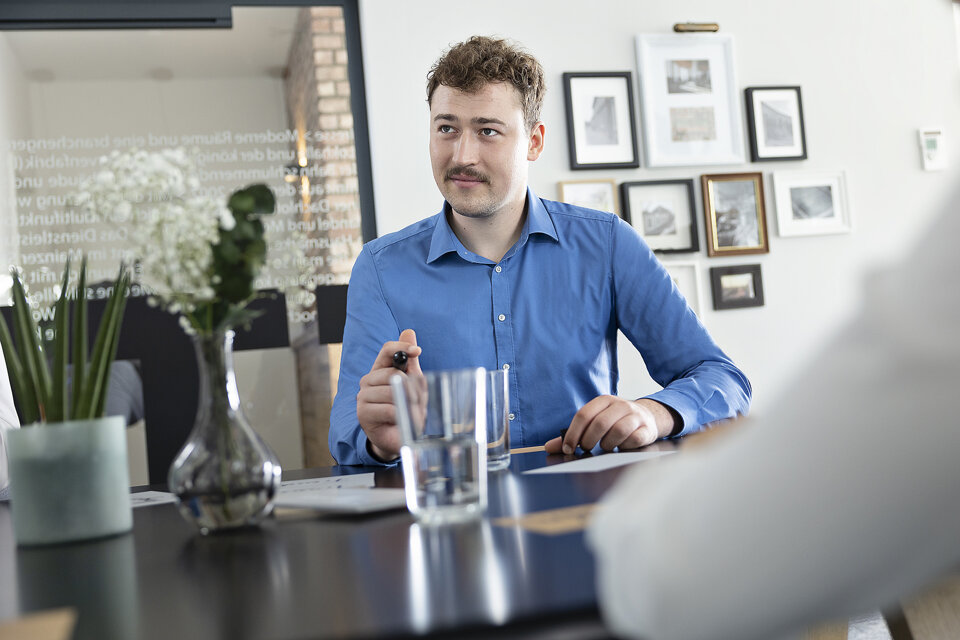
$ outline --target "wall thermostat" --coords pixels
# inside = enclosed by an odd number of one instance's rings
[[[946,168],[947,155],[944,148],[943,132],[941,128],[937,127],[931,127],[927,128],[921,128],[918,133],[924,170],[928,171],[941,170]]]

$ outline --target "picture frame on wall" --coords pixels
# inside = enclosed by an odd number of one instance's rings
[[[699,252],[699,243],[695,211],[694,184],[692,179],[675,179],[671,180],[637,181],[622,183],[620,187],[623,216],[640,234],[654,252],[661,253]]]
[[[573,170],[590,169],[636,168],[640,167],[631,72],[568,72],[563,74],[570,166]]]
[[[739,94],[735,78],[733,36],[716,34],[641,34],[636,37],[636,48],[640,85],[644,148],[647,166],[686,166],[711,164],[738,164],[744,161],[743,141]]]
[[[760,254],[769,252],[768,237],[765,212],[762,173],[758,172],[723,174],[706,174],[701,177],[708,256],[713,257],[732,255]]]
[[[849,233],[852,229],[845,175],[843,171],[787,171],[773,173],[774,197],[779,235],[783,237]]]
[[[807,159],[807,153],[800,86],[768,86],[745,88],[745,97],[748,131],[752,162],[768,161],[799,160]]]
[[[710,271],[713,306],[714,310],[721,310],[764,306],[764,297],[760,264],[750,264],[732,266],[712,267]]]
[[[559,201],[574,205],[620,215],[619,204],[617,200],[616,182],[612,179],[597,179],[593,180],[583,180],[563,181],[559,182]]]
[[[662,263],[680,292],[686,300],[689,307],[699,316],[701,312],[700,284],[700,269],[698,263],[691,261],[666,261]]]

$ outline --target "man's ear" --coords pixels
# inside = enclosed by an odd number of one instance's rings
[[[537,122],[532,128],[530,134],[527,159],[529,161],[533,161],[537,160],[543,151],[544,145],[545,125],[541,122]]]

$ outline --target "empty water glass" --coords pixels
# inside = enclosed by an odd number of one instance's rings
[[[427,372],[421,374],[396,374],[390,381],[402,440],[401,455],[407,506],[417,520],[425,524],[441,524],[474,519],[481,515],[487,504],[487,470],[486,443],[487,371],[481,368]]]

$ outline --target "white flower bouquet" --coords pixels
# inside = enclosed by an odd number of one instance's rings
[[[212,334],[249,322],[256,314],[245,308],[255,296],[254,282],[265,260],[267,249],[261,215],[274,213],[275,197],[266,185],[256,184],[234,192],[225,203],[202,193],[193,157],[182,148],[151,151],[133,149],[127,152],[116,151],[100,159],[99,172],[82,183],[74,201],[77,206],[110,223],[129,224],[133,255],[140,268],[141,284],[154,300],[173,313],[181,313],[181,324],[188,333]]]

